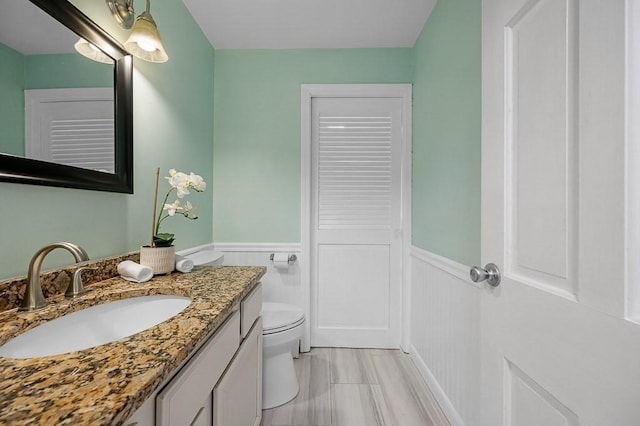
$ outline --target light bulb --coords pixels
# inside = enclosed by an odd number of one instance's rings
[[[148,42],[143,40],[139,40],[137,43],[140,48],[148,52],[152,52],[156,50],[155,46],[152,42]]]

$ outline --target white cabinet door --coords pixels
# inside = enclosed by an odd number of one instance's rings
[[[161,426],[188,425],[203,419],[197,419],[202,407],[207,405],[207,400],[210,396],[215,384],[219,380],[228,364],[233,357],[239,345],[240,337],[240,312],[235,312],[221,327],[211,339],[205,344],[156,397],[156,425]]]
[[[483,0],[482,263],[495,262],[503,271],[502,283],[496,288],[484,286],[481,298],[481,387],[482,425],[638,425],[640,421],[640,326],[626,319],[625,310],[625,0]]]
[[[262,321],[259,317],[248,336],[243,342],[236,356],[213,392],[214,408],[213,412],[214,426],[259,426],[262,412]]]
[[[190,426],[210,426],[212,423],[212,396],[210,393],[202,406],[201,406],[194,419],[191,421]]]
[[[155,395],[145,401],[142,406],[137,409],[130,418],[125,421],[124,426],[155,426]]]

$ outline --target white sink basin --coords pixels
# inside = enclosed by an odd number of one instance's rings
[[[87,349],[122,339],[152,327],[175,316],[187,307],[191,302],[191,298],[171,295],[152,295],[125,299],[94,306],[66,315],[38,326],[10,340],[0,348],[0,356],[10,358],[22,359],[62,354]]]

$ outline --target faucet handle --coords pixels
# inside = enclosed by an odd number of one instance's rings
[[[82,279],[82,271],[87,270],[97,270],[97,267],[80,267],[74,272],[72,281],[67,288],[64,296],[72,298],[80,296],[86,293]]]

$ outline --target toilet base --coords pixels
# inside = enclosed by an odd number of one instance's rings
[[[273,355],[263,358],[263,409],[269,409],[286,403],[295,398],[299,391],[299,386],[293,363],[293,358],[290,350],[286,350],[276,355]]]

